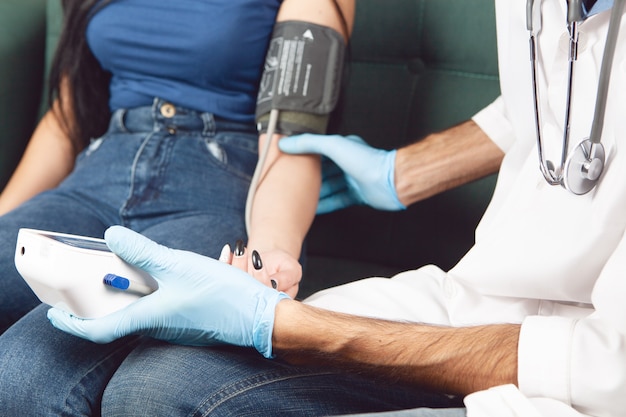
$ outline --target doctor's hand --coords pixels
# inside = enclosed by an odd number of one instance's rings
[[[272,357],[272,337],[275,309],[278,302],[288,296],[262,284],[246,273],[230,265],[191,252],[169,249],[121,226],[112,226],[105,234],[105,239],[110,249],[128,263],[144,270],[155,278],[159,287],[157,291],[138,300],[120,311],[98,319],[81,319],[54,308],[49,310],[48,317],[54,326],[71,334],[99,343],[106,343],[130,334],[139,334],[174,343],[198,346],[229,344],[255,348],[266,357]]]
[[[284,138],[279,141],[279,147],[283,152],[294,154],[316,153],[326,156],[337,165],[323,164],[323,181],[317,210],[318,214],[329,213],[356,204],[364,204],[380,210],[395,211],[407,208],[398,199],[394,181],[396,150],[389,151],[373,148],[366,144],[359,136],[320,135],[305,134]]]

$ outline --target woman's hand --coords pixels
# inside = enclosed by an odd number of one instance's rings
[[[278,249],[262,251],[251,250],[245,247],[243,241],[238,240],[232,253],[229,244],[224,247],[220,256],[220,261],[230,264],[248,273],[265,285],[283,292],[294,298],[296,297],[302,276],[302,268],[299,262],[286,252]]]

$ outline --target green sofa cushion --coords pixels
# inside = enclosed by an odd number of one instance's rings
[[[4,186],[14,169],[33,130],[37,117],[37,111],[41,98],[41,89],[44,76],[44,41],[46,0],[2,0],[0,6],[0,70],[0,190]]]

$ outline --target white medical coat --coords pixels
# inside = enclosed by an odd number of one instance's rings
[[[493,199],[477,229],[475,245],[453,269],[446,273],[432,265],[400,274],[391,279],[373,278],[324,291],[305,301],[321,307],[366,316],[457,326],[504,322],[522,324],[519,347],[519,391],[510,385],[470,395],[466,400],[469,416],[577,416],[581,413],[594,416],[626,416],[626,171],[626,18],[622,24],[614,61],[602,139],[607,155],[607,164],[598,186],[585,196],[575,196],[561,187],[548,185],[539,170],[536,142],[525,0],[496,0],[499,63],[502,95],[473,118],[498,146],[506,152]],[[566,0],[542,0],[542,28],[539,38],[539,77],[545,153],[549,160],[560,161],[565,109],[568,62],[568,40],[566,24]],[[610,12],[602,12],[579,25],[580,42],[575,71],[570,147],[590,135],[597,85]]]

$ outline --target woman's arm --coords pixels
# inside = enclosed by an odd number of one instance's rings
[[[306,155],[288,155],[279,151],[277,144],[281,136],[274,135],[266,160],[263,173],[254,200],[250,223],[248,249],[255,249],[261,253],[278,250],[286,253],[295,259],[299,259],[302,243],[314,217],[318,200],[321,177],[319,156]],[[332,0],[285,0],[278,14],[277,21],[296,20],[305,21],[330,27],[343,35],[347,42],[348,33],[344,30],[345,24]],[[354,0],[338,0],[337,3],[342,11],[349,30],[351,30],[354,12]],[[294,296],[297,291],[297,283],[278,282],[278,288]],[[265,134],[260,136],[258,149],[263,149],[267,139]]]
[[[73,169],[76,150],[60,119],[60,112],[58,108],[58,102],[54,102],[53,109],[48,111],[41,120],[36,128],[16,169],[0,196],[0,215],[4,214],[39,193],[57,186]],[[68,99],[63,101],[68,104]]]

